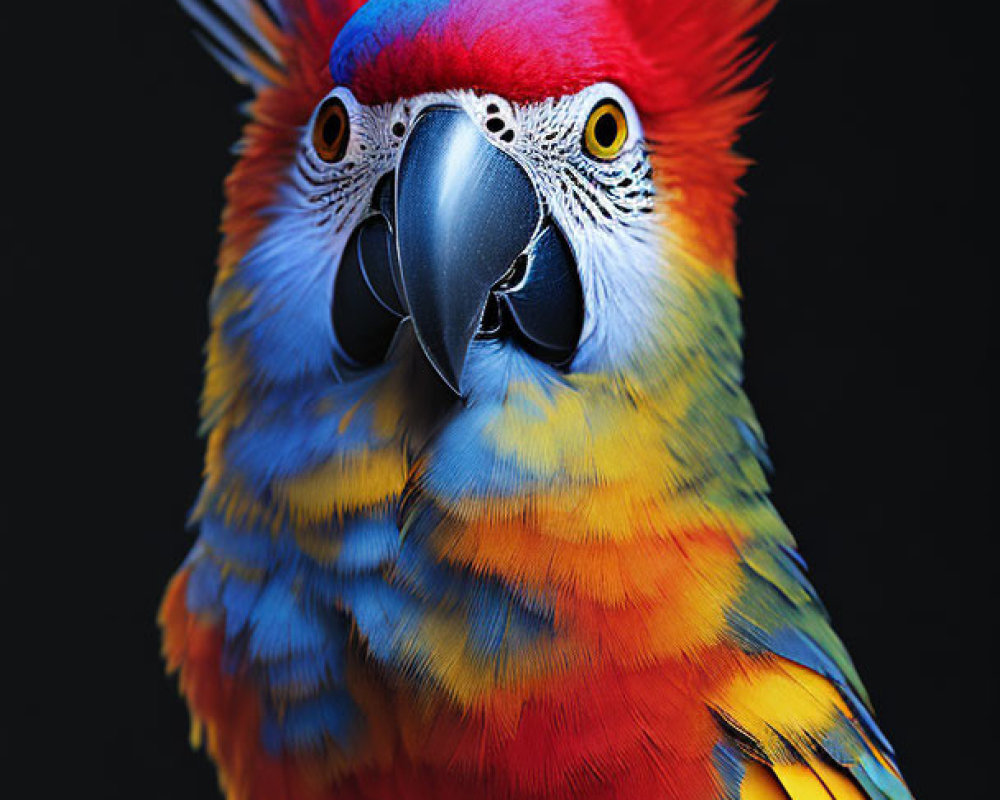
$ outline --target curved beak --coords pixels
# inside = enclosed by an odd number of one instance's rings
[[[462,377],[468,351],[480,328],[492,290],[509,276],[516,261],[533,240],[542,222],[541,204],[532,181],[520,165],[492,143],[462,109],[436,105],[424,111],[412,125],[398,162],[395,201],[395,230],[398,261],[398,278],[418,341],[430,363],[454,392],[463,395]]]

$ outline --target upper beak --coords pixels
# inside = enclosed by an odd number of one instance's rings
[[[526,171],[512,158],[490,142],[478,126],[460,108],[437,106],[425,110],[413,123],[398,163],[395,198],[396,242],[399,281],[418,341],[431,364],[456,394],[463,394],[463,370],[471,342],[479,330],[491,291],[499,285],[531,243],[542,222],[542,210],[536,189]]]

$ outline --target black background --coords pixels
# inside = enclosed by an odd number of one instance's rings
[[[982,236],[986,219],[976,106],[996,99],[977,92],[969,31],[982,23],[946,3],[825,0],[785,0],[760,32],[776,46],[760,74],[773,82],[760,117],[749,125],[738,148],[757,162],[743,182],[747,196],[739,203],[739,272],[745,295],[747,386],[763,423],[776,469],[773,498],[800,542],[816,584],[856,662],[915,794],[920,798],[982,796],[997,743],[997,670],[988,649],[996,640],[995,527],[991,506],[995,420],[987,388],[997,361],[989,324],[995,290]],[[242,122],[236,105],[247,96],[198,48],[184,14],[168,0],[131,1],[118,3],[114,29],[120,58],[115,103],[118,116],[108,195],[114,193],[112,264],[117,287],[97,315],[117,332],[107,356],[118,382],[96,399],[115,412],[98,436],[115,467],[96,490],[110,534],[98,571],[102,716],[88,730],[104,754],[99,797],[216,798],[215,778],[205,757],[188,749],[186,711],[162,672],[154,614],[162,588],[193,542],[184,520],[198,488],[203,444],[195,435],[206,319],[222,200],[221,187]]]

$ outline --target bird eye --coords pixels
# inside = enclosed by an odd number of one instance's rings
[[[615,158],[620,154],[628,138],[628,126],[625,114],[619,105],[615,101],[605,100],[593,109],[587,121],[584,133],[584,148],[589,155],[598,160],[607,161]]]
[[[324,162],[335,163],[343,159],[346,152],[350,131],[350,122],[348,112],[342,101],[335,96],[325,101],[316,116],[312,134],[312,140],[315,151]]]

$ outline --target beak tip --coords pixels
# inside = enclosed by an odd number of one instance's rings
[[[480,325],[490,292],[531,240],[542,214],[536,187],[523,167],[489,140],[476,122],[458,107],[434,106],[424,110],[414,121],[399,157],[396,173],[395,232],[399,282],[418,341],[432,367],[455,395],[463,398],[463,374],[468,351]]]
[[[434,364],[435,369],[442,380],[451,391],[459,398],[464,398],[464,394],[462,384],[462,375],[461,371],[456,372],[453,370],[441,368],[438,364]]]
[[[420,329],[414,324],[411,316],[410,320],[417,342],[425,357],[424,362],[429,365],[441,382],[453,393],[458,397],[463,397],[462,386],[462,381],[465,357],[450,358],[447,350],[430,345],[424,338]]]

